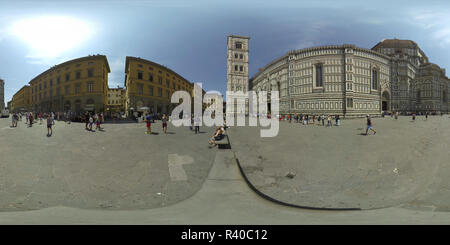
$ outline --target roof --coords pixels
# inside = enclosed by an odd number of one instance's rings
[[[183,79],[187,82],[191,84],[192,85],[193,83],[186,79],[182,76],[177,73],[169,68],[152,61],[143,59],[139,57],[137,57],[127,56],[126,59],[125,69],[125,73],[127,73],[127,69],[129,65],[129,61],[132,60],[140,62],[142,62],[153,65],[160,68],[164,69],[175,74]]]
[[[414,41],[410,40],[402,40],[394,38],[395,39],[384,39],[380,42],[375,45],[372,49],[381,48],[416,48],[419,46]]]
[[[104,59],[108,72],[109,74],[111,71],[109,65],[109,64],[105,55],[90,55],[88,56],[87,56],[71,60],[65,62],[54,66],[43,72],[37,76],[32,79],[29,83],[29,84],[38,78],[61,67],[69,64],[74,63],[90,60],[100,59]]]
[[[247,36],[233,35],[229,35],[228,37],[238,38],[249,39],[251,38]]]

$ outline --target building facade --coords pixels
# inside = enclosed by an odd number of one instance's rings
[[[127,115],[134,112],[142,112],[147,111],[151,113],[170,114],[175,106],[176,105],[171,103],[171,97],[174,92],[182,90],[189,92],[192,100],[193,96],[193,84],[172,70],[155,62],[139,58],[126,56],[125,75],[125,85],[126,89],[125,96],[125,108]]]
[[[249,37],[243,36],[229,35],[227,41],[227,92],[238,92],[247,93],[249,89]],[[244,97],[232,103],[230,101],[227,106],[234,106],[234,109],[230,108],[226,110],[229,112],[233,111],[242,114],[248,114],[248,99]],[[237,111],[237,108],[243,108],[239,106],[245,106],[245,111]],[[239,101],[246,101],[243,103]]]
[[[398,111],[402,113],[415,112],[445,113],[448,109],[448,89],[450,82],[445,75],[445,70],[441,69],[436,65],[429,63],[427,57],[417,44],[411,41],[393,39],[380,42],[371,49],[360,48],[353,45],[339,45],[323,46],[291,51],[259,70],[249,81],[249,90],[260,91],[267,91],[270,96],[270,91],[279,91],[280,99],[280,114],[284,115],[293,114],[322,114],[341,115],[349,117],[360,117],[367,114],[374,115],[380,115],[383,111],[388,112]]]
[[[111,113],[117,113],[124,112],[125,110],[125,89],[123,88],[109,88],[108,91],[107,106],[107,110]]]
[[[4,84],[5,86],[4,80],[0,79],[0,111],[4,109],[5,108],[4,93]]]
[[[25,84],[19,91],[14,94],[12,99],[11,102],[11,106],[10,111],[13,112],[23,112],[30,111],[31,107],[31,105],[30,86],[26,85]]]
[[[102,55],[92,55],[68,61],[61,64],[57,65],[42,73],[30,81],[32,110],[38,112],[47,112],[51,111],[56,112],[73,112],[77,114],[84,113],[85,111],[98,112],[105,112],[107,103],[108,83],[108,73],[110,73],[110,68],[106,56]]]

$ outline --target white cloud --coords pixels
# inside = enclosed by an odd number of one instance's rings
[[[419,11],[410,11],[410,17],[414,20],[414,24],[430,32],[430,37],[442,47],[446,46],[446,45],[450,44],[450,11],[446,10],[423,10]]]
[[[124,76],[125,64],[125,56],[122,57],[124,58],[116,58],[109,61],[109,65],[111,70],[111,72],[108,77],[108,83],[109,87],[116,87],[118,86],[123,87],[124,85]]]

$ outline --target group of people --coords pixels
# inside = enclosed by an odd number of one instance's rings
[[[47,113],[42,113],[26,112],[24,113],[13,113],[12,116],[12,126],[10,127],[17,127],[18,125],[18,121],[22,121],[22,118],[25,117],[25,124],[29,126],[27,127],[32,127],[36,120],[39,120],[39,124],[43,124],[42,123],[45,118],[47,122],[47,127],[48,131],[47,136],[52,136],[53,132],[52,128],[55,123],[54,121],[55,115],[53,112]]]
[[[327,116],[323,114],[321,115],[307,115],[300,114],[292,116],[290,115],[285,116],[284,119],[285,119],[291,123],[292,123],[292,119],[294,119],[296,123],[302,123],[303,125],[307,125],[311,124],[316,125],[316,120],[317,120],[319,127],[322,123],[322,126],[325,126],[325,120],[326,122],[326,126],[328,127],[332,127],[333,125],[332,120],[333,122],[333,118],[335,122],[335,126],[340,126],[341,122],[340,116],[338,115],[333,116],[331,115],[327,115]],[[284,116],[280,116],[280,120],[283,120],[283,117]]]
[[[152,114],[147,114],[145,117],[146,125],[147,129],[146,134],[151,134],[151,123],[155,122],[154,121],[153,116]],[[168,118],[164,113],[162,117],[162,119],[161,117],[163,131],[166,135],[167,133],[167,124]]]
[[[104,121],[103,113],[95,113],[85,112],[83,119],[85,122],[85,129],[91,131],[93,131],[92,127],[95,122],[96,128],[94,129],[98,130],[102,130],[101,125]]]

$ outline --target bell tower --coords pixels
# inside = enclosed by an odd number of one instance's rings
[[[227,91],[234,92],[240,91],[244,93],[248,93],[249,81],[249,41],[250,37],[243,36],[229,35],[227,42],[228,53],[227,58]],[[246,99],[245,108],[245,114],[248,114],[248,99]],[[244,113],[244,111],[241,111],[237,113]],[[227,103],[228,106],[228,100]]]

